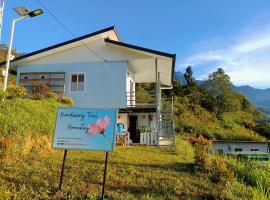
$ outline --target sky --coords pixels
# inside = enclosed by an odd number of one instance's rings
[[[89,0],[5,0],[5,6],[3,22],[3,30],[1,42],[8,44],[11,24],[12,19],[19,17],[11,8],[26,5],[30,10],[40,8],[44,9],[45,13],[37,17],[23,20],[16,23],[13,46],[18,52],[28,53],[43,48],[86,34],[111,26],[115,25],[121,36],[123,42],[171,53],[177,54],[176,71],[184,72],[188,65],[192,66],[195,78],[203,79],[218,68],[222,67],[235,85],[248,85],[258,88],[270,88],[270,0],[264,0],[165,0]]]

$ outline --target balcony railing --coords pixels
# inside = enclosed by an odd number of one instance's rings
[[[146,108],[155,108],[156,106],[156,104],[155,91],[147,91],[147,93],[142,93],[144,94],[132,92],[127,92],[127,107]]]

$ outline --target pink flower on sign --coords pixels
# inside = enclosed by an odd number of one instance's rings
[[[110,122],[110,118],[107,116],[106,115],[104,119],[98,119],[96,123],[97,124],[90,124],[88,127],[88,132],[86,134],[87,136],[91,136],[94,135],[98,133],[103,135],[104,136],[105,129],[109,126]]]

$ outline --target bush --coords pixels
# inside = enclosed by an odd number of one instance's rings
[[[52,92],[48,92],[47,97],[47,98],[55,100],[58,100],[59,97],[56,93]]]
[[[234,179],[233,178],[233,173],[229,170],[227,165],[225,161],[223,161],[218,155],[215,160],[214,158],[213,162],[212,160],[211,173],[210,180],[215,183],[221,182],[225,184],[230,180]]]
[[[0,101],[2,101],[7,98],[8,94],[7,92],[1,89],[0,90]]]
[[[205,172],[210,170],[211,166],[211,159],[209,154],[208,152],[210,144],[211,146],[211,142],[212,141],[208,140],[201,135],[199,137],[191,140],[191,142],[194,146],[195,159],[195,163],[197,168],[198,169]]]
[[[12,99],[19,98],[25,95],[26,94],[26,90],[23,86],[17,85],[12,85],[8,87],[7,90],[8,95],[7,98]]]
[[[72,98],[68,97],[63,97],[59,99],[60,102],[66,104],[70,106],[73,106],[74,103]]]
[[[30,93],[32,99],[43,99],[47,97],[50,91],[50,87],[47,85],[40,83],[36,83],[38,84],[34,84]]]

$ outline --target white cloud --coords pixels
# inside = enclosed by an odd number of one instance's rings
[[[183,64],[182,62],[179,66],[180,69],[185,67],[189,65],[193,66],[195,72],[197,69],[201,73],[196,77],[201,79],[214,70],[219,67],[224,68],[226,72],[230,75],[232,82],[237,85],[249,85],[262,88],[270,87],[270,32],[269,25],[263,29],[259,30],[258,32],[251,30],[247,36],[247,30],[245,30],[245,33],[240,34],[233,38],[222,39],[220,45],[223,47],[217,48],[217,40],[213,43],[207,43],[208,47],[215,46],[214,49],[209,48],[201,52],[190,56],[185,58]],[[224,40],[228,40],[227,45],[224,46]]]

